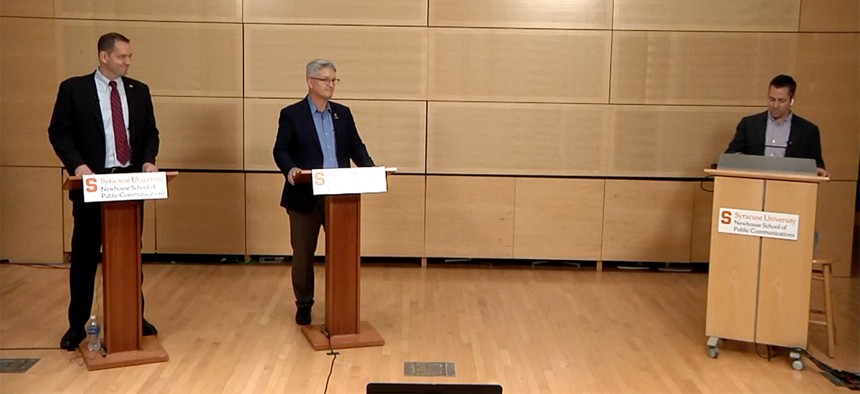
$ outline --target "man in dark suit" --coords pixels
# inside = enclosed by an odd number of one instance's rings
[[[49,138],[55,152],[70,175],[81,175],[123,172],[158,172],[155,161],[159,146],[159,140],[149,88],[144,84],[125,76],[131,63],[132,51],[129,39],[118,33],[108,33],[99,38],[97,46],[99,66],[93,73],[67,79],[60,85],[48,132]],[[101,237],[101,203],[84,203],[82,190],[69,191],[69,197],[73,204],[74,229],[72,239],[70,277],[69,275],[70,301],[68,312],[69,328],[61,340],[60,348],[75,350],[86,335],[85,328],[92,306],[95,276],[100,259]],[[143,318],[143,335],[156,335],[158,330]]]
[[[785,75],[778,75],[770,82],[768,95],[769,105],[768,110],[758,114],[745,117],[739,122],[735,136],[727,148],[726,153],[738,153],[779,157],[794,157],[815,159],[817,166],[817,175],[822,176],[827,176],[821,150],[820,132],[817,126],[811,122],[794,114],[792,110],[795,101],[796,83],[792,77]]]
[[[274,160],[286,178],[280,204],[289,215],[293,253],[292,264],[292,279],[297,308],[296,323],[300,325],[311,324],[311,309],[314,302],[314,281],[313,262],[320,226],[324,224],[324,197],[314,196],[310,182],[296,182],[296,177],[301,170],[329,168],[349,168],[351,159],[356,165],[363,167],[375,166],[359,135],[349,108],[331,101],[337,82],[335,65],[330,61],[318,59],[310,62],[306,67],[308,94],[303,100],[282,109],[280,113],[278,132],[273,150]]]

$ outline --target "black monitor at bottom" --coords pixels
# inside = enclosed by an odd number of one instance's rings
[[[366,394],[502,394],[502,386],[497,384],[442,384],[420,383],[368,383],[366,387]]]

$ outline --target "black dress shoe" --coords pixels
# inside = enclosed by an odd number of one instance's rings
[[[83,331],[77,331],[70,327],[67,331],[62,338],[60,342],[60,348],[70,351],[74,351],[78,348],[80,343],[85,339],[86,335]]]
[[[143,319],[142,322],[142,332],[143,336],[152,336],[157,335],[158,332],[155,326],[153,325],[145,319]]]
[[[298,325],[311,325],[311,306],[299,306],[296,313],[295,320]]]

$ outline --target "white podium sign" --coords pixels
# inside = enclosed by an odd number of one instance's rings
[[[718,232],[725,233],[791,240],[798,240],[799,219],[799,215],[793,214],[725,208],[719,208],[719,218]]]
[[[84,202],[100,202],[157,199],[168,199],[166,172],[153,172],[145,173],[108,174],[86,175],[82,177]]]
[[[380,193],[387,192],[387,186],[386,171],[385,167],[364,167],[358,168],[315,169],[311,171],[311,179],[314,195],[360,194],[363,193]]]

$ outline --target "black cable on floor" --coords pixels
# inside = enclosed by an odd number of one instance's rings
[[[337,357],[340,353],[335,351],[332,346],[330,336],[327,330],[324,327],[322,331],[328,340],[329,350],[325,355],[333,356],[330,367],[330,370],[328,374],[325,386],[324,393],[322,394],[327,394],[327,391],[332,373],[333,373],[333,368]]]

